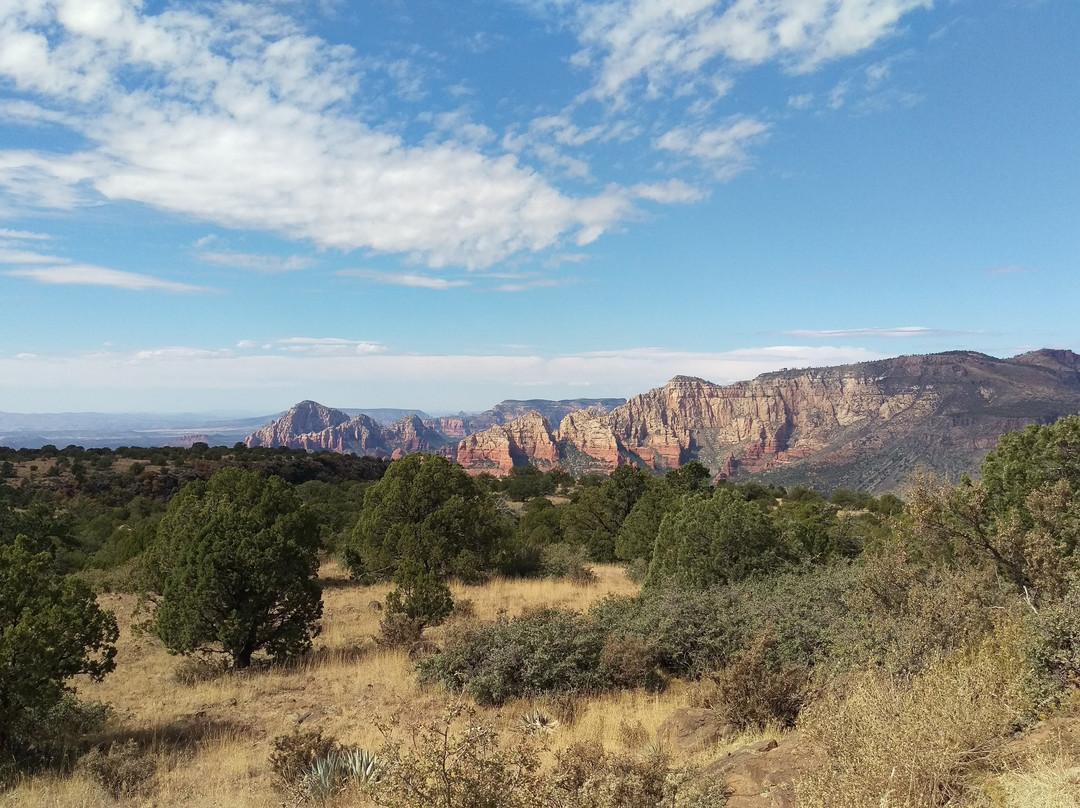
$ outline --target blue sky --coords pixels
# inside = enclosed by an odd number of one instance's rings
[[[0,411],[279,411],[306,397],[337,407],[418,407],[434,412],[484,409],[500,399],[633,396],[682,373],[728,383],[768,371],[963,348],[1005,357],[1040,347],[1080,348],[1076,311],[1080,293],[1080,2],[1024,0],[301,0],[202,3],[123,0],[6,0],[0,6]]]

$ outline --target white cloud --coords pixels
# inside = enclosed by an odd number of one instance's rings
[[[463,120],[443,119],[441,125],[456,124],[456,140],[412,143],[364,124],[353,108],[363,71],[376,69],[350,50],[304,34],[291,22],[263,6],[236,3],[178,7],[152,15],[134,0],[60,0],[51,4],[13,0],[0,13],[0,76],[41,105],[36,115],[62,121],[92,144],[86,151],[65,156],[27,151],[0,151],[0,189],[16,205],[64,209],[105,199],[134,201],[227,227],[269,231],[324,247],[407,254],[434,267],[453,264],[479,269],[519,252],[544,250],[566,240],[588,243],[629,213],[625,193],[576,198],[562,193],[512,155],[486,155],[474,143],[488,140],[487,133]],[[416,70],[405,61],[378,66],[401,93],[423,95]],[[125,87],[132,71],[147,77],[137,91]]]
[[[23,231],[0,228],[0,238],[4,239],[21,240],[51,240],[51,235],[27,231]]]
[[[894,339],[947,337],[975,333],[975,332],[935,329],[914,326],[889,328],[864,328],[825,330],[795,330],[783,332],[786,336],[813,339],[883,338]]]
[[[197,258],[204,262],[218,265],[264,273],[274,273],[308,269],[315,265],[314,259],[300,256],[283,256],[245,253],[229,251],[203,251],[196,254]]]
[[[702,191],[679,180],[673,180],[661,183],[646,184],[635,186],[630,190],[638,198],[666,204],[677,203],[691,203],[701,200],[705,196]]]
[[[60,257],[38,253],[31,251],[5,248],[0,241],[0,264],[56,264],[65,262],[67,260]]]
[[[50,285],[75,285],[108,287],[133,291],[158,291],[183,294],[204,293],[213,291],[207,288],[159,279],[148,275],[117,270],[85,264],[67,264],[59,266],[11,270],[5,273],[10,276],[19,277]]]
[[[932,0],[719,0],[616,0],[582,7],[578,15],[578,35],[583,47],[574,60],[577,65],[593,65],[597,70],[596,96],[621,102],[632,85],[643,83],[651,93],[698,73],[712,60],[724,59],[737,65],[752,65],[777,60],[794,73],[811,71],[826,61],[862,52],[896,31],[900,19],[912,10],[932,7]]]
[[[577,279],[567,278],[537,278],[514,283],[508,283],[497,286],[494,291],[502,293],[517,293],[529,291],[535,289],[560,287],[577,283]]]
[[[20,359],[0,357],[0,372],[10,399],[32,402],[37,395],[49,408],[114,409],[119,399],[130,410],[193,411],[231,407],[275,412],[303,399],[339,402],[341,406],[400,406],[442,411],[481,410],[504,398],[515,396],[515,388],[531,390],[529,397],[567,398],[584,394],[629,397],[661,385],[675,375],[692,375],[722,384],[750,378],[783,367],[825,366],[884,358],[879,354],[858,348],[778,346],[709,353],[640,348],[543,357],[533,354],[459,355],[408,354],[389,352],[355,353],[281,352],[282,344],[334,348],[338,341],[293,337],[249,352],[175,347],[151,349],[129,353],[111,352],[62,356],[26,356]],[[363,344],[342,339],[343,346]],[[33,412],[32,403],[20,407]]]
[[[370,341],[333,338],[290,337],[278,340],[273,344],[279,350],[295,354],[304,354],[322,356],[367,356],[385,353],[387,349],[382,344]]]
[[[470,281],[460,280],[453,280],[412,273],[395,273],[364,269],[346,269],[334,273],[340,276],[359,278],[373,283],[391,285],[438,290],[457,288],[470,285]]]
[[[750,117],[739,117],[729,121],[726,125],[714,128],[701,128],[681,127],[666,132],[656,140],[656,146],[661,149],[692,157],[710,166],[720,179],[728,179],[746,168],[749,160],[747,147],[764,139],[769,131],[769,125]]]

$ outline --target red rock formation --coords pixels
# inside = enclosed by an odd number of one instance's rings
[[[531,464],[543,470],[551,468],[559,462],[559,452],[547,420],[538,413],[533,412],[507,424],[495,426],[485,431],[468,437],[458,445],[456,461],[472,473],[490,472],[496,474],[507,474],[516,465]]]
[[[278,447],[303,448],[298,439],[302,436],[321,431],[350,421],[349,415],[339,410],[331,409],[312,401],[306,400],[296,405],[280,418],[248,436],[245,443],[248,447]]]
[[[815,468],[850,466],[851,487],[892,488],[919,464],[946,473],[971,470],[1001,434],[1035,420],[1053,418],[1080,410],[1080,357],[1070,352],[1041,351],[1006,360],[965,352],[901,358],[841,367],[767,373],[751,381],[723,386],[688,377],[676,377],[666,385],[633,398],[605,415],[581,412],[565,417],[555,438],[561,450],[557,462],[575,472],[610,469],[631,460],[661,471],[696,458],[724,477],[776,470],[790,464],[810,464]],[[468,466],[472,457],[467,451],[458,461]],[[484,445],[487,433],[478,434],[475,443]]]
[[[572,446],[579,452],[597,462],[588,471],[611,471],[625,463],[619,441],[612,432],[603,415],[591,410],[584,410],[567,414],[560,425],[556,438],[559,443]]]

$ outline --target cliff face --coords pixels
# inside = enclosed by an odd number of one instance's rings
[[[537,412],[531,412],[505,425],[499,425],[464,439],[457,447],[457,462],[473,473],[488,472],[498,475],[507,474],[516,465],[531,464],[543,470],[548,470],[559,463],[559,455],[548,420]]]
[[[622,403],[625,399],[575,399],[560,401],[504,401],[484,413],[423,419],[418,414],[409,414],[389,426],[384,426],[365,413],[352,418],[345,413],[307,400],[296,405],[283,416],[251,434],[245,441],[247,446],[273,447],[284,446],[312,451],[328,451],[394,458],[417,452],[435,452],[455,460],[459,450],[458,441],[513,422],[503,433],[486,435],[466,448],[466,456],[471,467],[505,473],[515,464],[531,462],[546,468],[558,463],[558,452],[553,443],[550,427],[541,426],[543,422],[592,405],[605,412]],[[402,410],[376,410],[376,414],[398,413]],[[534,410],[537,418],[527,417]],[[523,424],[515,423],[524,416]]]
[[[884,490],[898,486],[917,466],[949,475],[976,470],[979,461],[1003,433],[1036,421],[1045,422],[1080,411],[1080,357],[1067,351],[1040,351],[1006,360],[965,352],[901,358],[840,367],[765,374],[751,381],[724,386],[681,376],[604,414],[586,411],[569,414],[552,437],[559,454],[553,462],[546,442],[538,464],[546,468],[554,462],[576,472],[609,471],[631,461],[661,471],[697,459],[727,478],[759,473],[781,482],[795,480],[821,485]],[[520,428],[514,423],[472,437],[472,446],[494,444]],[[508,448],[494,463],[494,447],[484,459],[489,469],[504,473],[508,462],[533,462],[516,455]],[[469,469],[482,459],[462,442],[457,459]]]
[[[248,447],[272,447],[287,446],[291,448],[302,448],[298,441],[301,436],[322,431],[349,421],[349,416],[342,411],[325,407],[315,402],[308,400],[299,403],[282,416],[248,436],[245,443]]]

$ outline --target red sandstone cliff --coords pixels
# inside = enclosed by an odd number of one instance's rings
[[[666,385],[634,398],[606,414],[579,412],[567,416],[552,437],[559,453],[555,462],[575,472],[613,469],[630,461],[662,471],[696,458],[724,477],[763,472],[778,474],[793,468],[820,484],[839,484],[863,488],[893,488],[919,465],[945,473],[971,470],[1002,433],[1037,420],[1045,421],[1080,411],[1080,357],[1067,351],[1039,351],[1004,361],[968,351],[894,359],[840,367],[765,374],[751,381],[721,386],[696,378],[676,377]],[[527,429],[516,422],[472,436],[470,446],[493,446],[485,458],[460,443],[458,460],[468,468],[481,461],[489,469],[504,474],[511,462],[532,462],[507,450],[494,459],[497,445],[509,433]],[[545,442],[542,467],[553,463]]]
[[[498,425],[480,433],[468,437],[459,443],[457,450],[457,462],[473,473],[488,472],[498,475],[507,474],[516,465],[531,464],[543,470],[551,468],[559,463],[559,455],[548,420],[535,411],[504,425]]]

